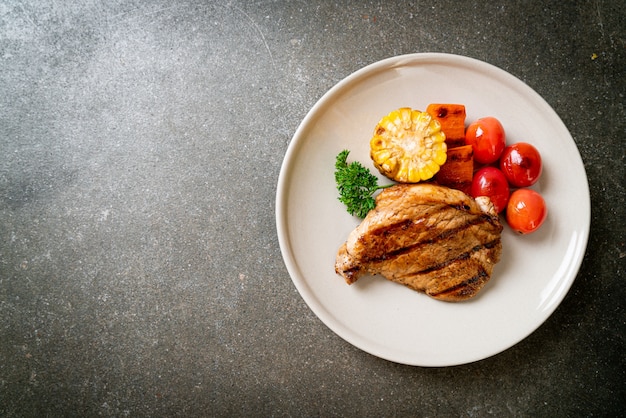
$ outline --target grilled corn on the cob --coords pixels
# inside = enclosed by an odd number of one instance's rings
[[[447,156],[446,152],[445,135],[441,130],[440,124],[427,113],[409,108],[401,108],[391,112],[380,120],[375,129],[374,135],[370,142],[370,155],[377,169],[384,175],[393,180],[404,183],[413,183],[430,179],[438,172],[440,167],[446,160]]]

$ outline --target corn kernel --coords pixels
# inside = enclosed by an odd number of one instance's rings
[[[447,150],[445,142],[445,136],[438,121],[432,118],[428,113],[408,108],[400,108],[391,112],[380,120],[375,129],[374,134],[370,142],[370,155],[377,169],[384,175],[393,180],[404,183],[413,183],[431,179],[445,162],[447,157]]]

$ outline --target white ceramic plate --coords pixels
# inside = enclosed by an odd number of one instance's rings
[[[306,115],[289,145],[278,180],[276,211],[278,237],[285,264],[296,287],[309,307],[330,329],[353,345],[373,355],[399,363],[422,366],[451,366],[480,360],[509,348],[537,329],[553,312],[567,293],[579,269],[587,244],[590,222],[590,201],[587,180],[581,158],[572,137],[556,113],[538,94],[517,78],[487,63],[455,55],[427,53],[399,56],[372,64],[352,74],[328,91]],[[526,141],[535,145],[543,156],[544,172],[534,188],[541,192],[547,202],[549,213],[545,224],[534,234],[518,237],[505,225],[502,261],[496,265],[491,280],[475,298],[463,303],[440,302],[380,277],[364,277],[350,287],[333,270],[337,250],[360,220],[349,215],[338,200],[334,176],[335,157],[343,149],[350,149],[349,161],[358,160],[376,173],[369,158],[369,139],[378,120],[390,111],[403,106],[424,110],[429,103],[461,103],[466,106],[467,122],[489,115],[498,117],[507,131],[507,143]]]

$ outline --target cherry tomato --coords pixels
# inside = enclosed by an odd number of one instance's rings
[[[502,125],[495,117],[485,117],[472,122],[466,130],[465,137],[465,145],[472,145],[473,150],[474,160],[483,164],[490,164],[498,160],[502,153],[505,147],[506,135]]]
[[[511,185],[518,187],[527,187],[533,185],[538,179],[542,172],[542,160],[539,151],[531,144],[520,142],[509,146],[505,148],[500,159],[500,168],[505,175]]]
[[[510,191],[508,181],[502,172],[498,169],[491,166],[481,168],[481,169],[476,172],[473,178],[471,188],[471,193],[472,197],[485,196],[489,197],[496,209],[498,213],[506,208]]]
[[[521,234],[529,234],[536,230],[542,225],[546,218],[547,214],[547,208],[543,197],[537,192],[530,189],[522,188],[514,191],[511,195],[507,206],[506,219],[509,226],[515,231]]]

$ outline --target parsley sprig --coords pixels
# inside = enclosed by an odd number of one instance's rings
[[[374,193],[378,190],[391,186],[393,184],[379,186],[377,177],[372,174],[369,170],[357,161],[347,164],[347,158],[350,151],[344,150],[337,155],[335,165],[335,179],[339,193],[339,200],[344,203],[349,213],[360,218],[364,218],[370,210],[374,209],[375,203]]]

